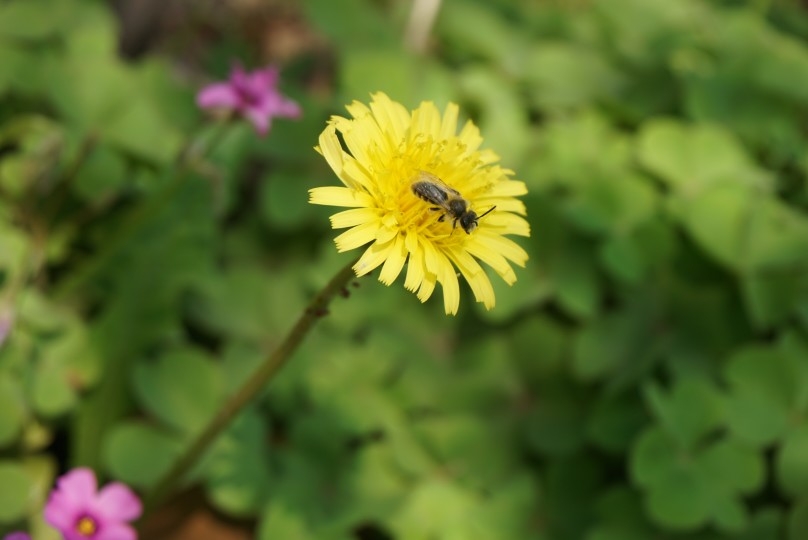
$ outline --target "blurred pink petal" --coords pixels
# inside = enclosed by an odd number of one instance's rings
[[[273,88],[277,85],[279,78],[279,71],[275,66],[271,66],[264,69],[255,70],[251,75],[251,83],[258,88],[268,89]]]
[[[276,110],[275,116],[279,116],[292,119],[299,118],[302,114],[302,110],[296,102],[289,100],[285,98],[281,98],[275,110]]]
[[[202,89],[197,96],[197,105],[202,108],[211,108],[215,107],[232,108],[239,106],[239,97],[231,86],[227,83],[216,83]]]
[[[245,111],[245,116],[248,120],[255,128],[257,133],[262,136],[266,135],[268,133],[271,122],[271,115],[260,109],[256,108],[251,108]]]
[[[280,70],[272,66],[246,73],[240,65],[234,65],[228,81],[213,84],[203,89],[199,94],[197,100],[198,105],[203,108],[214,107],[223,107],[233,110],[249,121],[260,135],[264,135],[270,130],[272,117],[299,118],[303,111],[298,104],[282,95],[277,88]]]
[[[98,534],[93,537],[93,540],[137,540],[137,532],[130,526],[122,524],[114,524],[111,526],[106,527],[98,532]]]
[[[94,472],[87,468],[77,468],[67,473],[60,478],[57,483],[57,489],[70,503],[78,505],[85,504],[93,500],[95,496],[97,488],[96,478]]]
[[[95,540],[95,537],[93,536],[88,537],[88,536],[74,529],[70,529],[65,532],[63,532],[64,540],[86,540],[90,539]]]
[[[83,503],[75,503],[71,501],[69,496],[57,489],[52,491],[44,509],[44,518],[47,523],[58,529],[63,531],[72,528],[80,517],[83,507]]]
[[[3,537],[3,540],[31,540],[30,535],[24,532],[12,532]]]
[[[139,499],[132,491],[129,487],[121,483],[116,482],[106,485],[99,493],[97,499],[97,508],[106,517],[112,520],[123,521],[131,521],[139,517],[142,511],[141,503]]]
[[[140,500],[130,488],[121,483],[111,483],[98,492],[95,474],[89,469],[81,468],[71,471],[58,479],[56,486],[51,492],[44,510],[45,521],[60,531],[65,540],[136,540],[137,536],[135,530],[126,523],[135,519],[143,512]]]

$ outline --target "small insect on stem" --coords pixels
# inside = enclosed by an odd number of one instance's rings
[[[482,214],[478,216],[476,212],[470,209],[470,203],[456,190],[449,186],[436,176],[424,171],[419,171],[410,187],[416,196],[429,203],[435,205],[431,210],[441,210],[445,212],[438,221],[443,221],[448,214],[452,219],[453,231],[459,222],[460,226],[467,234],[471,234],[478,226],[479,219],[496,209],[495,205]]]

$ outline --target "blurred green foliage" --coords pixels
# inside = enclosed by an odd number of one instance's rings
[[[307,90],[318,60],[303,54],[287,65],[284,87],[306,110],[300,123],[277,121],[268,139],[257,139],[249,127],[206,124],[192,103],[196,86],[180,79],[169,58],[155,54],[133,64],[118,58],[115,18],[105,4],[76,0],[17,0],[0,3],[0,324],[12,327],[0,350],[0,532],[25,526],[39,538],[54,538],[40,523],[44,496],[57,470],[83,463],[145,492],[289,328],[308,299],[348,258],[335,253],[325,210],[307,205],[307,188],[336,182],[312,148],[327,116],[379,89],[411,107],[423,99],[458,102],[481,126],[486,142],[529,185],[530,261],[513,289],[498,283],[496,310],[483,312],[466,291],[459,318],[447,319],[437,301],[423,305],[401,288],[362,278],[335,306],[261,398],[242,413],[193,472],[187,485],[202,486],[211,506],[230,516],[254,520],[257,538],[644,540],[804,540],[808,533],[808,13],[795,2],[719,0],[444,1],[426,56],[406,51],[401,38],[409,10],[408,2],[309,0],[301,5],[303,20],[328,41],[334,78],[326,93]],[[232,32],[211,48],[208,79],[226,75],[232,51],[250,47]],[[215,146],[209,157],[195,156],[191,142]],[[177,166],[181,151],[192,154],[189,167]]]

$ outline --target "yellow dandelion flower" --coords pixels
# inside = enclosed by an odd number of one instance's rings
[[[373,95],[369,106],[357,101],[346,107],[352,118],[333,116],[320,136],[317,148],[344,185],[310,189],[310,203],[350,208],[330,216],[333,229],[349,229],[335,238],[337,249],[342,252],[369,245],[354,267],[356,274],[362,276],[382,265],[379,280],[386,285],[392,284],[407,264],[404,286],[424,302],[431,296],[438,282],[442,287],[446,314],[457,314],[460,296],[457,269],[469,284],[477,301],[490,310],[495,304],[495,296],[489,277],[478,261],[486,263],[510,285],[517,280],[510,262],[524,267],[528,254],[506,235],[530,236],[529,225],[524,218],[526,206],[516,197],[527,193],[525,183],[510,178],[513,172],[496,165],[500,158],[492,150],[479,150],[482,140],[478,129],[470,120],[457,134],[458,106],[450,102],[442,116],[433,102],[424,102],[411,113],[381,92]],[[450,207],[447,202],[458,198],[465,202]],[[429,184],[412,187],[421,180]],[[447,200],[436,200],[443,192]]]

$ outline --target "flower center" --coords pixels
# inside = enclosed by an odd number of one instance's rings
[[[88,516],[82,516],[78,521],[75,527],[77,532],[81,535],[87,537],[91,537],[96,533],[98,528],[95,520]]]
[[[253,106],[259,105],[263,96],[263,92],[252,84],[243,81],[241,84],[235,84],[234,88],[240,99],[248,105]]]

